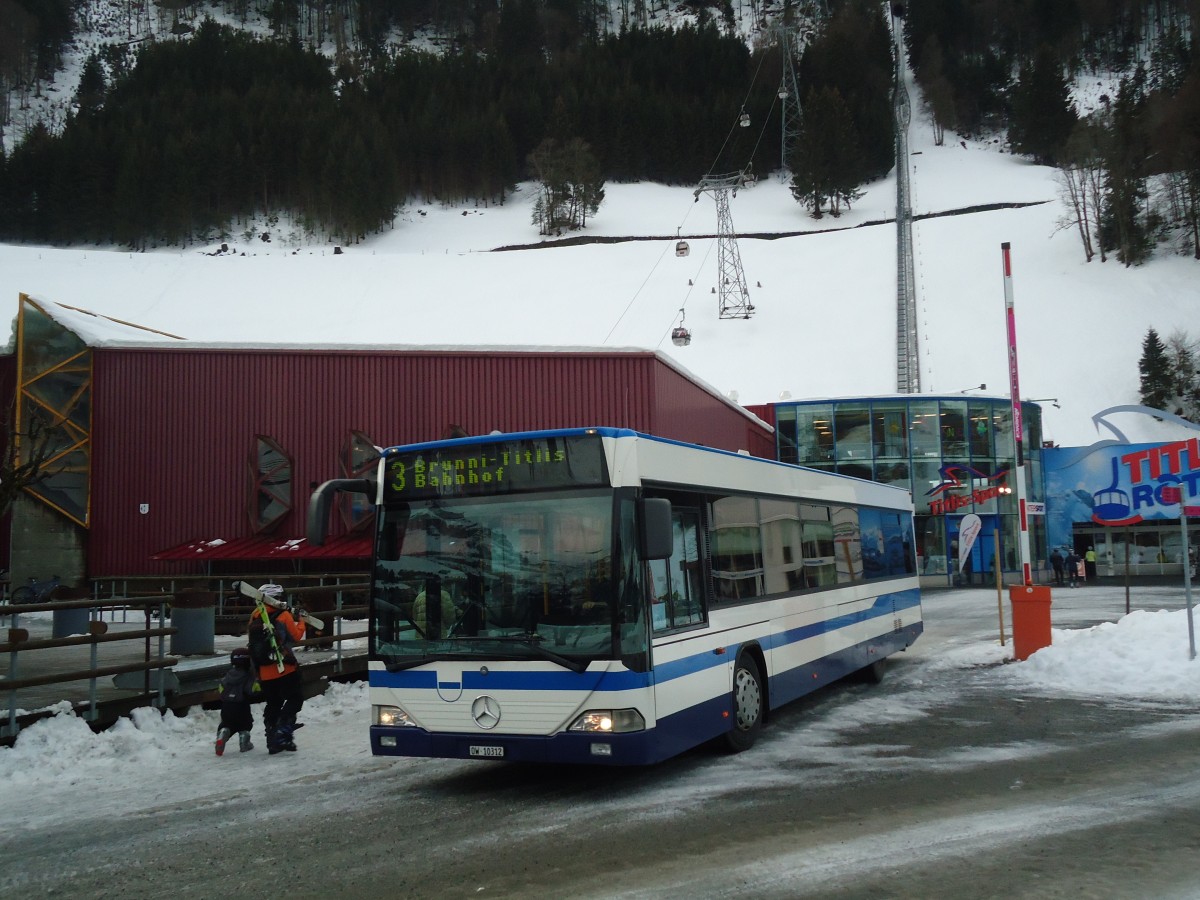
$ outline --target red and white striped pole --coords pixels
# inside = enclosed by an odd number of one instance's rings
[[[1023,427],[1019,383],[1015,317],[1013,298],[1010,243],[1004,241],[1001,245],[1002,253],[1004,296],[1005,300],[1009,365],[1010,399],[1011,403],[1016,465],[1016,486],[1020,532],[1020,554],[1022,583],[1026,585],[1032,584],[1031,556],[1028,523],[1027,498],[1023,446]]]

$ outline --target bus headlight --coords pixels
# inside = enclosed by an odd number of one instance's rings
[[[376,705],[372,709],[372,722],[376,725],[399,727],[417,727],[416,724],[401,707]]]
[[[569,727],[568,731],[598,733],[625,733],[645,730],[645,720],[637,709],[617,709],[615,710],[590,710],[580,715]]]

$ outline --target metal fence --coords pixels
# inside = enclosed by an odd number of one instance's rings
[[[182,660],[168,650],[167,638],[177,639],[181,630],[174,618],[188,608],[212,608],[212,615],[198,620],[211,631],[207,652],[214,665],[222,665],[225,656],[214,652],[211,638],[216,634],[243,635],[255,605],[232,587],[238,580],[254,583],[263,579],[178,579],[161,586],[162,579],[131,578],[94,581],[89,596],[86,590],[57,589],[48,602],[0,605],[0,617],[8,622],[7,632],[0,632],[0,657],[7,656],[7,672],[0,676],[0,696],[8,712],[0,725],[0,740],[12,741],[23,726],[55,710],[45,708],[66,700],[96,728],[102,704],[100,697],[103,679],[124,677],[119,708],[185,706],[204,700],[212,689],[194,690],[181,700],[178,678],[168,677]],[[334,650],[333,657],[320,661],[320,678],[350,675],[365,665],[365,657],[344,653],[344,641],[366,637],[366,630],[354,627],[365,619],[367,582],[362,574],[351,576],[316,576],[278,580],[300,582],[287,587],[287,594],[324,622],[324,627],[295,646]],[[41,693],[38,711],[18,711],[19,692],[49,685],[63,685],[63,691],[49,699]],[[53,622],[51,637],[30,636],[31,615],[52,612]],[[101,664],[100,647],[119,643],[120,662]],[[75,703],[85,682],[86,700]]]

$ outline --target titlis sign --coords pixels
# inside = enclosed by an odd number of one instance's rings
[[[1194,515],[1197,511],[1192,504],[1200,492],[1200,437],[1140,449],[1112,458],[1113,478],[1111,486],[1094,495],[1093,522],[1107,526],[1136,524],[1147,519],[1142,510],[1155,511],[1159,508],[1185,504],[1185,514]],[[1128,472],[1129,492],[1120,488],[1121,466]]]

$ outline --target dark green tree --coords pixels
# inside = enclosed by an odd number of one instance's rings
[[[1024,68],[1010,95],[1009,142],[1015,152],[1032,156],[1036,162],[1046,165],[1054,165],[1061,161],[1062,154],[1076,121],[1070,98],[1070,85],[1065,75],[1063,66],[1054,51],[1046,44],[1038,48],[1032,62]]]
[[[1140,402],[1144,405],[1154,409],[1165,410],[1173,395],[1173,377],[1170,360],[1165,346],[1154,329],[1150,327],[1143,341],[1142,354],[1138,364],[1139,376]]]
[[[1145,167],[1148,151],[1143,120],[1146,76],[1145,69],[1139,65],[1131,77],[1122,78],[1112,110],[1110,124],[1110,137],[1106,145],[1106,181],[1104,203],[1101,213],[1101,240],[1106,250],[1112,250],[1119,260],[1127,266],[1142,263],[1148,257],[1152,248],[1152,242],[1144,211],[1147,194]]]
[[[935,146],[943,146],[945,130],[955,128],[954,90],[944,73],[941,50],[935,35],[929,39],[929,45],[922,53],[924,77],[924,99],[929,109],[933,129]]]
[[[962,133],[976,133],[994,122],[1004,109],[1004,92],[1010,82],[1015,49],[1019,43],[1015,33],[1030,22],[1028,7],[1019,11],[1026,14],[1021,26],[1014,26],[1011,20],[1018,13],[1005,4],[989,4],[976,0],[919,0],[905,4],[904,26],[912,65],[923,90],[929,87],[935,78],[942,77],[953,92],[954,127]],[[926,50],[934,47],[940,50],[941,69],[935,70],[925,55]]]
[[[1197,372],[1197,348],[1192,340],[1182,330],[1175,330],[1169,337],[1166,343],[1166,352],[1170,365],[1172,380],[1171,386],[1172,396],[1170,411],[1190,421],[1200,421],[1200,379]]]
[[[822,218],[826,203],[832,216],[840,215],[840,204],[848,205],[860,195],[855,191],[861,175],[861,156],[851,116],[837,88],[825,87],[806,94],[804,103],[805,115],[789,161],[792,177],[790,188],[794,198],[808,209],[814,218]]]
[[[87,59],[81,69],[79,82],[75,96],[75,102],[80,114],[86,114],[96,111],[103,103],[106,91],[106,80],[103,66],[97,54],[93,53]]]
[[[825,30],[807,47],[797,72],[801,83],[812,90],[833,89],[840,97],[857,139],[858,149],[854,161],[860,168],[856,175],[857,185],[884,175],[894,166],[894,120],[892,108],[893,69],[890,38],[876,7],[866,8],[856,2],[842,5]]]
[[[539,183],[539,191],[534,203],[532,222],[539,226],[539,233],[546,235],[558,234],[565,230],[576,230],[586,226],[587,216],[595,214],[604,198],[603,180],[599,174],[599,167],[587,144],[577,137],[562,144],[553,138],[547,138],[530,154],[528,160],[531,172]]]
[[[1193,62],[1190,46],[1173,30],[1155,52],[1150,81],[1152,91],[1147,99],[1145,119],[1148,125],[1148,139],[1151,150],[1148,171],[1158,176],[1167,196],[1166,208],[1182,231],[1185,245],[1189,244],[1194,258],[1200,260],[1200,57]]]

